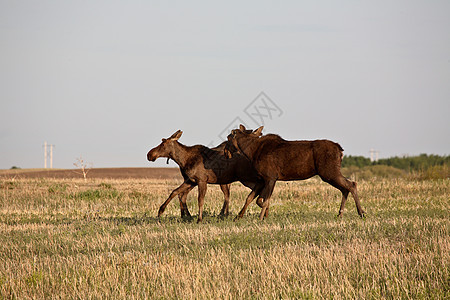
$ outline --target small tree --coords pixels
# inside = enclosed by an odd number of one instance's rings
[[[85,162],[81,155],[79,158],[76,158],[76,162],[72,164],[79,169],[80,169],[81,172],[85,181],[87,180],[87,174],[90,170],[91,169],[93,164]]]

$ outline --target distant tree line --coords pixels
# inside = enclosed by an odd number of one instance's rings
[[[423,171],[435,166],[450,166],[450,155],[446,156],[433,155],[421,154],[422,155],[415,156],[384,158],[386,159],[380,159],[376,162],[371,162],[369,158],[361,156],[344,156],[342,163],[342,167],[346,167],[355,166],[362,168],[368,166],[379,165],[383,165],[395,167],[395,168],[407,171]]]

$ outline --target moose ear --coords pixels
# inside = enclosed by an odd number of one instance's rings
[[[259,128],[253,131],[253,134],[257,136],[261,136],[262,135],[262,131],[264,126],[260,126]]]
[[[183,132],[180,130],[179,131],[178,129],[177,134],[175,138],[175,140],[177,140],[181,137]]]
[[[180,130],[179,130],[173,134],[172,135],[172,136],[168,138],[171,140],[178,140],[181,136],[183,132]]]
[[[240,124],[239,129],[244,132],[246,129],[244,125]]]

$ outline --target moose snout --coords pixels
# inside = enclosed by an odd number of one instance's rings
[[[149,161],[153,162],[155,161],[157,157],[151,152],[153,151],[149,151],[147,155],[148,162]]]

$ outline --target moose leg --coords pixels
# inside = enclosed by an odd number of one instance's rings
[[[219,186],[224,194],[224,202],[223,206],[219,215],[222,216],[227,216],[229,213],[229,206],[230,188],[231,184],[223,184]]]
[[[181,215],[182,219],[184,217],[191,217],[191,215],[187,207],[186,200],[187,200],[187,196],[189,193],[194,187],[192,184],[185,192],[179,194],[178,196],[180,201]]]
[[[331,179],[325,179],[321,177],[324,181],[330,184],[335,187],[341,191],[343,195],[338,216],[342,216],[342,215],[347,197],[349,193],[351,193],[355,201],[357,211],[360,217],[363,218],[365,213],[361,206],[357,193],[357,186],[356,182],[351,181],[347,179],[342,175],[340,174],[337,178]]]
[[[261,208],[263,207],[263,203],[264,201],[262,197],[260,196],[259,196],[256,202],[257,205]]]
[[[182,193],[178,194],[178,196],[180,205],[181,215],[182,219],[186,214],[186,212],[187,206],[185,206],[182,200],[183,196],[184,198],[185,193]],[[188,213],[189,215],[189,212]]]
[[[263,220],[264,217],[268,215],[268,211],[270,204],[270,198],[273,192],[275,185],[276,181],[274,180],[271,180],[267,181],[265,186],[263,190],[262,191],[261,195],[264,200],[265,201],[261,204],[263,205],[260,215],[260,220]]]
[[[248,196],[247,195],[246,201],[243,207],[239,213],[236,217],[235,220],[242,218],[245,213],[248,206],[259,193],[259,190],[253,189],[255,190],[252,190]]]
[[[199,213],[197,223],[203,222],[202,221],[202,217],[204,201],[205,196],[207,188],[207,186],[206,182],[199,182],[198,185],[198,199]]]
[[[357,191],[357,183],[352,181],[349,182],[352,184],[352,189],[349,191],[351,192],[353,197],[355,201],[355,204],[357,208],[358,213],[361,218],[364,218],[365,216],[365,212],[362,208],[360,203]]]
[[[179,187],[172,191],[167,200],[161,205],[159,210],[158,213],[158,217],[160,217],[165,210],[167,206],[173,198],[177,196],[178,194],[183,193],[189,189],[191,187],[193,187],[193,185],[189,183],[185,182],[179,186]]]
[[[349,190],[347,190],[341,189],[342,194],[342,198],[340,208],[338,215],[338,217],[341,217],[344,210],[344,208],[349,192]]]
[[[256,202],[257,205],[262,208],[263,206],[264,199],[263,201],[262,197],[258,197],[257,201]],[[268,206],[265,213],[265,217],[268,217],[269,208]]]

